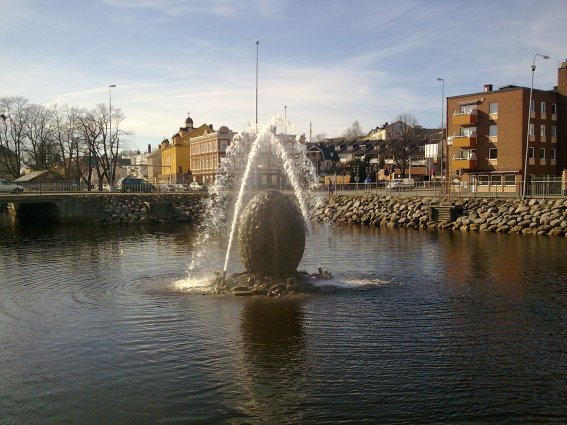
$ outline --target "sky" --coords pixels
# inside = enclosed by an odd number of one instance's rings
[[[537,57],[534,88],[549,90],[557,84],[557,69],[567,58],[567,0],[468,0],[397,0],[393,1],[371,0],[0,0],[0,97],[22,96],[32,103],[50,106],[55,104],[91,108],[112,98],[112,106],[120,108],[126,117],[122,127],[132,132],[127,147],[144,151],[149,143],[155,148],[164,137],[170,138],[184,123],[189,112],[195,125],[212,124],[215,129],[224,124],[236,133],[256,121],[256,79],[258,75],[258,121],[265,124],[273,115],[286,115],[297,134],[339,136],[357,120],[365,133],[403,114],[411,114],[425,127],[440,127],[443,97],[483,91],[483,84],[531,86],[531,66],[535,53],[550,55],[549,61]]]

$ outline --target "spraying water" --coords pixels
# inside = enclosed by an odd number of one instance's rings
[[[270,155],[280,166],[288,180],[298,201],[308,236],[312,235],[312,227],[308,212],[322,201],[317,193],[313,191],[318,180],[312,162],[307,158],[305,145],[296,138],[289,136],[276,135],[274,129],[284,127],[292,132],[296,131],[290,122],[276,115],[267,123],[261,127],[251,126],[243,130],[235,136],[222,161],[215,182],[210,188],[205,207],[205,216],[200,228],[192,260],[188,268],[192,273],[206,256],[207,247],[215,240],[214,236],[229,234],[223,270],[225,275],[230,261],[230,255],[234,242],[240,216],[250,193],[250,183],[253,172],[255,173],[259,155]],[[231,203],[232,195],[236,196],[236,203]],[[228,219],[232,212],[232,220]],[[231,205],[235,206],[231,212]],[[230,228],[226,229],[229,222]]]

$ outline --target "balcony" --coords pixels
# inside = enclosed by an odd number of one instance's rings
[[[472,134],[474,135],[457,135],[453,136],[452,143],[455,148],[472,148],[476,147],[477,139],[476,134]]]
[[[452,122],[453,125],[467,126],[472,125],[477,125],[477,111],[476,109],[469,113],[468,112],[462,113],[455,111],[453,115]]]
[[[459,169],[470,170],[476,169],[477,163],[476,159],[470,159],[454,158],[451,165],[451,169],[455,170]]]

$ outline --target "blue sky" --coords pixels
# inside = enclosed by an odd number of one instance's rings
[[[314,134],[340,135],[357,119],[365,132],[403,113],[411,113],[427,128],[441,125],[441,84],[436,77],[445,78],[445,96],[482,91],[483,84],[490,83],[496,87],[507,84],[530,86],[532,60],[535,53],[548,54],[551,60],[538,59],[535,88],[550,89],[556,84],[557,69],[567,56],[567,0],[505,1],[313,0],[0,0],[0,96],[24,96],[31,102],[45,105],[64,104],[86,107],[108,102],[108,85],[116,83],[111,102],[126,114],[125,128],[134,132],[129,146],[143,150],[176,132],[190,112],[195,124],[227,125],[236,132],[255,121],[256,43],[259,39],[259,122],[267,122],[272,115],[284,115],[284,107],[297,132],[308,134],[311,121]]]

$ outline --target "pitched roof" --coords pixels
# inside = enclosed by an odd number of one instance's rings
[[[33,181],[48,180],[64,180],[63,176],[51,170],[41,170],[39,171],[34,171],[29,173],[14,180],[14,182],[20,183]]]

